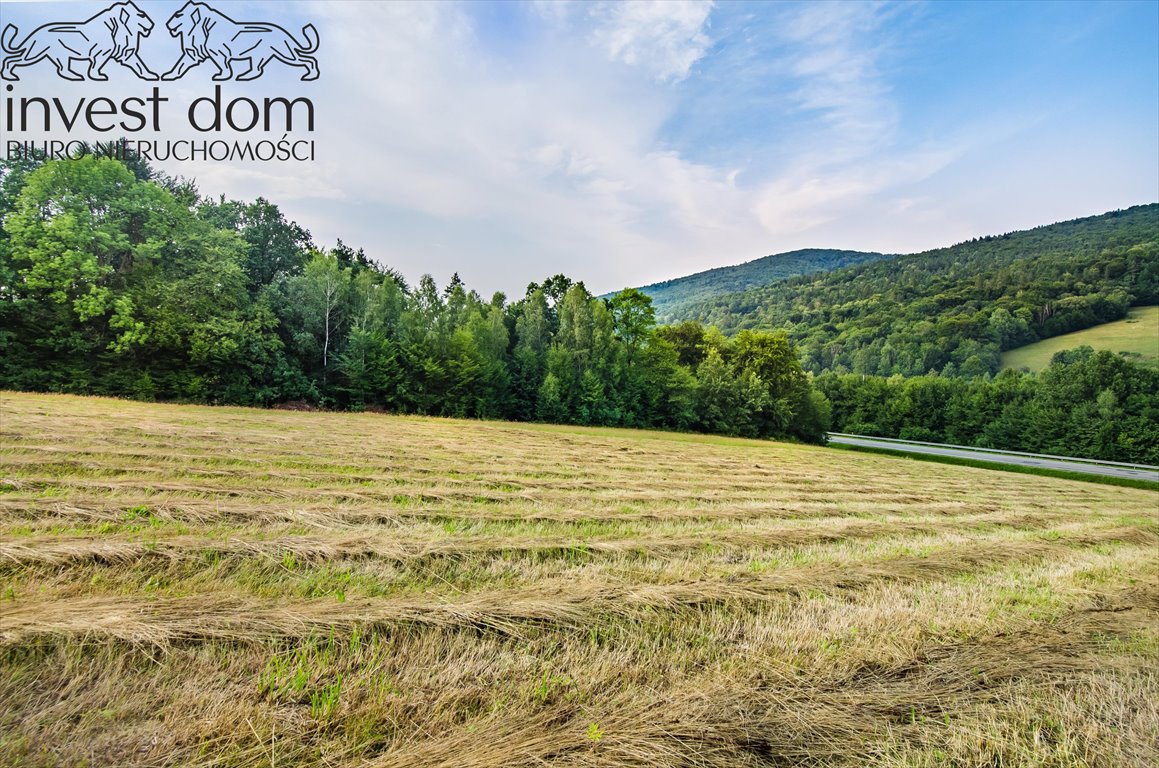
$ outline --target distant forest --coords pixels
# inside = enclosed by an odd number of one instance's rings
[[[665,322],[683,319],[688,306],[729,294],[762,287],[774,282],[803,275],[834,270],[845,267],[894,257],[882,253],[827,249],[804,249],[796,251],[772,255],[738,265],[711,269],[706,271],[641,287],[640,291],[652,298],[658,320]]]
[[[345,243],[321,249],[270,200],[240,201],[201,195],[192,182],[160,175],[143,163],[90,156],[61,162],[0,162],[0,387],[200,403],[383,410],[401,413],[655,428],[820,442],[829,429],[1133,461],[1159,462],[1159,372],[1091,349],[1061,354],[1041,375],[996,371],[999,350],[1124,316],[1127,305],[1159,300],[1159,204],[909,256],[798,277],[697,304],[700,321],[658,326],[651,298],[634,288],[601,299],[564,274],[528,285],[522,297],[480,296],[455,277],[442,288],[428,275],[415,283]]]
[[[1125,317],[1128,306],[1159,303],[1159,203],[1019,232],[981,238],[946,248],[788,279],[742,292],[717,296],[681,307],[678,318],[713,325],[729,336],[743,329],[776,328],[784,330],[800,350],[804,369],[814,372],[917,376],[932,373],[968,377],[998,373],[1000,353],[1032,342]]]

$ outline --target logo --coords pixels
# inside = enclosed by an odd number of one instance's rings
[[[181,43],[181,56],[161,78],[142,61],[138,52],[140,38],[149,36],[154,24],[152,19],[132,2],[119,2],[83,22],[45,24],[35,29],[18,45],[14,43],[19,32],[13,24],[6,25],[0,35],[0,46],[5,54],[0,69],[0,79],[19,80],[15,69],[34,65],[46,59],[54,65],[59,76],[68,80],[109,80],[104,70],[110,61],[118,62],[145,80],[176,80],[201,63],[209,61],[217,70],[212,79],[216,81],[249,81],[262,77],[267,64],[274,60],[306,70],[300,80],[309,81],[319,78],[318,62],[312,54],[318,50],[319,36],[313,23],[302,28],[305,45],[299,43],[293,35],[277,24],[257,22],[237,22],[207,4],[191,0],[169,18],[165,28]],[[74,62],[87,62],[87,75],[74,69]],[[248,69],[234,73],[234,62],[248,62]]]
[[[0,78],[17,81],[16,68],[30,66],[47,59],[55,66],[60,77],[75,81],[85,80],[86,76],[73,69],[73,61],[88,62],[87,79],[101,81],[109,79],[103,70],[111,60],[129,68],[142,79],[157,80],[158,76],[141,61],[137,49],[141,37],[147,37],[154,26],[153,21],[132,2],[122,2],[113,5],[84,22],[47,24],[37,28],[18,46],[13,44],[18,30],[12,23],[5,26],[0,36],[0,44],[5,54],[0,67]]]
[[[162,78],[173,81],[207,59],[218,69],[212,79],[216,81],[235,79],[241,81],[255,80],[264,73],[264,68],[272,59],[307,69],[301,79],[305,81],[318,79],[319,73],[317,60],[311,54],[317,50],[319,42],[318,33],[311,23],[301,29],[307,45],[300,45],[290,33],[278,25],[269,23],[237,22],[206,4],[191,0],[170,17],[166,26],[172,36],[181,40],[182,55],[175,65]],[[236,75],[232,71],[232,61],[249,60],[249,69]]]
[[[276,23],[236,21],[202,1],[168,0],[169,8],[185,3],[165,21],[165,31],[173,38],[141,42],[149,37],[156,23],[131,0],[114,3],[83,22],[55,22],[38,26],[20,40],[20,31],[13,22],[0,29],[0,127],[6,139],[3,143],[4,158],[70,159],[91,153],[121,159],[137,157],[147,162],[313,162],[316,159],[315,104],[310,97],[317,87],[313,82],[295,87],[301,94],[266,93],[269,89],[243,85],[241,81],[259,81],[271,63],[285,65],[300,81],[318,81],[319,31],[307,22],[298,37]],[[197,66],[215,81],[210,90],[200,93],[163,82],[153,82],[144,93],[134,78],[101,89],[86,85],[81,91],[62,81],[110,81],[111,61],[131,71],[141,81],[178,81]],[[43,73],[33,70],[32,94],[24,91],[19,76],[29,74],[24,68],[42,65]],[[158,65],[156,71],[142,60],[141,53],[174,63],[166,70]],[[178,54],[150,53],[164,46],[181,47]],[[45,61],[52,64],[60,79],[50,77]],[[116,141],[108,141],[109,134],[121,134]]]

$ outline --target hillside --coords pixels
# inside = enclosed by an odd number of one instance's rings
[[[1026,368],[1033,371],[1041,370],[1049,364],[1053,356],[1059,352],[1084,346],[1089,346],[1096,350],[1104,349],[1151,366],[1159,365],[1159,306],[1133,307],[1125,319],[1099,325],[1084,330],[1058,336],[1002,353],[1001,362],[1003,368]]]
[[[530,768],[550,764],[579,768],[775,766],[1155,765],[1159,712],[1159,571],[1154,492],[936,464],[808,446],[666,433],[344,413],[309,413],[151,404],[68,396],[0,393],[0,701],[0,765],[245,766]]]
[[[673,319],[706,322],[729,334],[748,328],[784,328],[801,349],[803,363],[808,370],[887,375],[919,375],[931,371],[968,375],[997,372],[1000,352],[1043,339],[1124,318],[1129,306],[1159,303],[1159,203],[977,240],[949,247],[786,280],[767,286],[686,304]]]
[[[658,321],[663,322],[679,317],[686,305],[711,299],[722,294],[739,292],[761,287],[782,279],[890,258],[887,254],[843,250],[805,249],[768,256],[738,265],[716,268],[686,276],[641,287],[641,291],[652,298]]]

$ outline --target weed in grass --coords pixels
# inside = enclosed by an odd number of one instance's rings
[[[334,682],[311,693],[310,699],[311,711],[311,717],[316,720],[324,722],[329,722],[338,708],[342,683],[342,677],[340,673]]]

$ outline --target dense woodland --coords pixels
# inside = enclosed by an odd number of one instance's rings
[[[77,161],[0,163],[0,387],[203,403],[363,409],[434,415],[645,427],[820,441],[826,429],[1131,461],[1159,462],[1159,373],[1107,353],[1065,352],[1041,375],[1009,371],[994,375],[998,350],[1121,317],[1130,303],[1159,300],[1159,204],[788,281],[701,305],[728,333],[694,321],[657,327],[652,299],[634,288],[600,299],[563,274],[529,285],[521,298],[481,297],[455,277],[441,288],[427,275],[415,284],[343,242],[324,250],[268,200],[239,201],[201,196],[193,183],[156,174],[144,163],[88,156]],[[747,310],[733,303],[750,299],[764,302]]]
[[[375,408],[404,413],[650,427],[820,441],[827,426],[827,411],[783,332],[750,332],[728,340],[716,333],[695,365],[682,364],[676,347],[657,331],[649,297],[630,289],[605,300],[593,297],[583,285],[559,274],[529,288],[514,302],[499,293],[485,300],[456,278],[441,288],[427,275],[411,286],[398,274],[339,242],[335,248],[318,249],[308,233],[264,199],[248,202],[201,197],[191,183],[155,174],[143,163],[88,156],[78,160],[5,164],[0,179],[0,346],[0,387],[194,402],[263,405],[297,401],[329,407]]]
[[[932,375],[887,378],[852,374],[823,374],[814,381],[832,405],[833,430],[868,435],[1159,465],[1159,370],[1138,365],[1112,353],[1083,347],[1057,354],[1049,367],[1036,376],[1008,368],[994,377],[984,376],[970,379]]]
[[[1128,306],[1159,302],[1159,203],[1015,233],[983,238],[950,247],[777,282],[758,289],[718,297],[684,307],[679,317],[719,327],[726,335],[753,328],[783,328],[800,350],[804,369],[818,374],[824,372],[916,376],[931,372],[969,377],[998,373],[1000,352],[1050,337],[1125,317]]]

